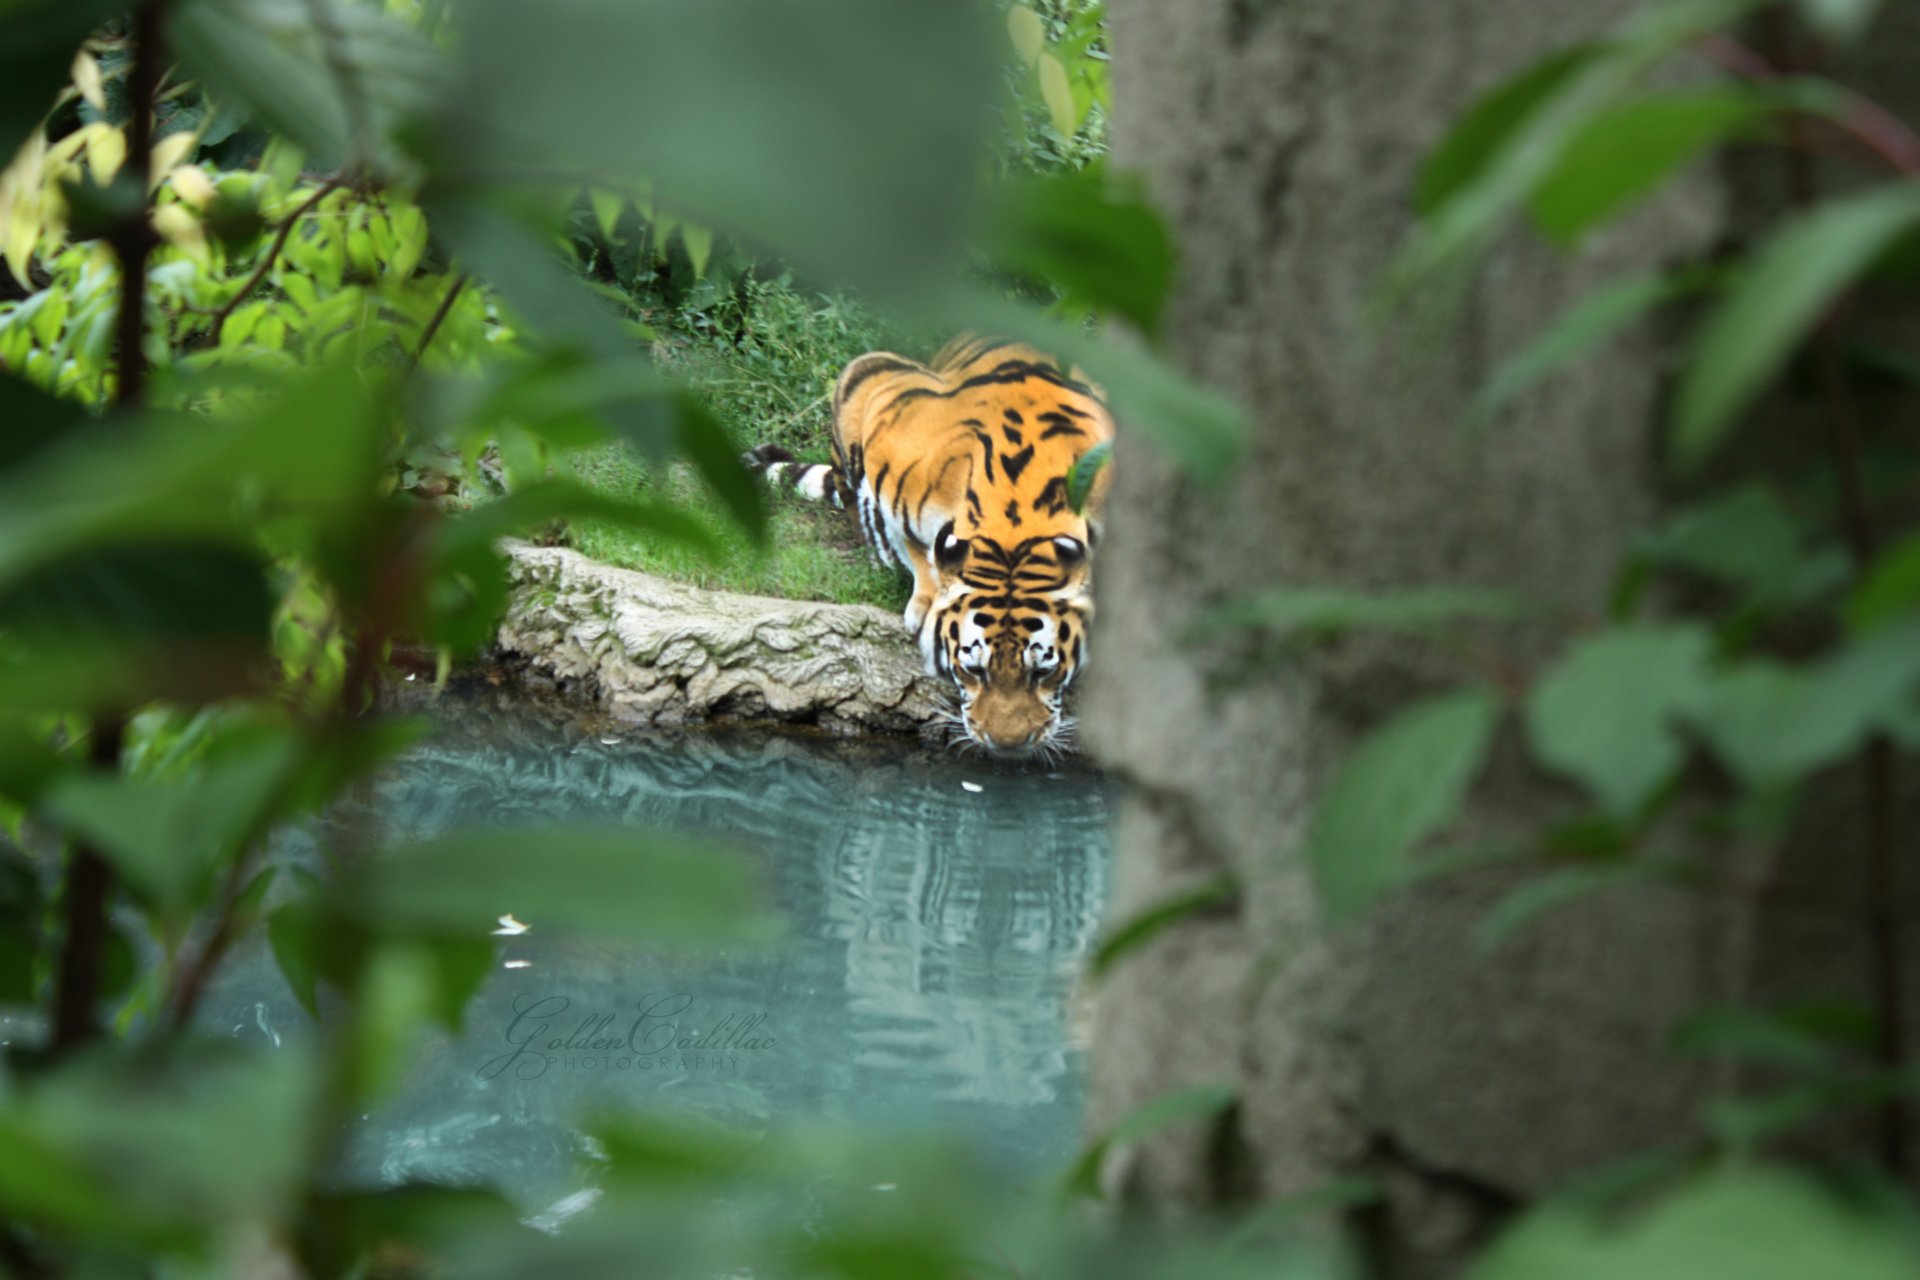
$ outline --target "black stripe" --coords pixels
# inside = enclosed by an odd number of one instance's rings
[[[1001,461],[1010,482],[1017,482],[1020,475],[1032,460],[1035,446],[1028,445],[1018,453],[1001,457]]]
[[[976,438],[981,446],[981,450],[984,460],[984,468],[987,480],[990,484],[996,482],[994,466],[994,445],[992,439],[982,431],[976,433]]]
[[[900,506],[905,486],[914,471],[924,459],[917,458],[903,470],[896,484],[893,505],[897,510]]]
[[[875,416],[878,417],[896,414],[902,405],[918,399],[936,396],[942,394],[926,388],[908,388],[895,395]]]
[[[839,388],[835,403],[836,408],[850,398],[856,388],[872,377],[891,372],[910,372],[924,368],[915,362],[901,358],[883,358],[875,360]]]

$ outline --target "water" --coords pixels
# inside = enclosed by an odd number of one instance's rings
[[[495,969],[469,1008],[462,1035],[434,1032],[402,1088],[357,1133],[346,1172],[358,1183],[486,1180],[533,1208],[577,1190],[584,1151],[571,1117],[605,1106],[693,1111],[755,1129],[824,1119],[882,1131],[939,1128],[965,1133],[1010,1173],[1037,1173],[1066,1161],[1078,1143],[1083,1041],[1074,980],[1104,902],[1111,787],[1089,772],[1010,771],[889,741],[842,747],[792,736],[725,734],[654,737],[488,706],[443,707],[446,727],[358,799],[391,839],[423,838],[470,826],[600,822],[724,836],[758,855],[786,928],[776,948],[667,956],[635,943],[567,938],[540,926],[499,936]],[[202,1006],[207,1025],[271,1043],[316,1033],[259,946],[233,963]],[[293,833],[278,856],[303,859],[315,835]],[[700,1043],[688,1052],[664,1044],[685,1036]],[[558,1037],[577,1046],[537,1052]]]

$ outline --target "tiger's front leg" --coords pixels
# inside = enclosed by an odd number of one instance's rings
[[[938,586],[932,563],[924,551],[909,542],[904,548],[906,560],[913,579],[913,593],[902,615],[909,635],[918,637],[934,604]]]

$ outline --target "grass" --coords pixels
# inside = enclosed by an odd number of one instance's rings
[[[617,445],[576,454],[572,463],[580,479],[600,491],[624,497],[665,496],[701,518],[724,543],[720,557],[711,560],[683,544],[617,526],[591,521],[576,522],[568,539],[582,553],[608,564],[651,572],[704,588],[787,598],[876,605],[895,613],[903,609],[909,594],[905,577],[879,565],[862,543],[849,513],[786,494],[772,494],[768,545],[757,550],[687,468],[673,465],[662,474]]]
[[[897,337],[869,310],[841,296],[805,293],[782,279],[745,281],[734,291],[707,290],[667,316],[653,319],[660,337],[653,354],[682,378],[728,426],[742,446],[776,443],[811,461],[827,461],[831,387],[846,364],[864,352],[901,346],[912,352],[926,343]],[[863,545],[850,514],[782,492],[772,494],[768,545],[756,550],[692,474],[681,466],[660,471],[619,446],[582,451],[571,460],[579,480],[611,496],[668,498],[697,515],[721,535],[725,550],[713,561],[682,545],[608,524],[579,521],[567,533],[572,546],[599,561],[658,574],[705,588],[799,599],[872,604],[897,612],[905,606],[910,588],[902,575],[881,567]]]

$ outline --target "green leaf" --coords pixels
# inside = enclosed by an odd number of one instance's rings
[[[252,638],[264,644],[276,601],[263,558],[256,552],[220,544],[144,541],[97,546],[47,563],[0,590],[0,626],[18,637],[72,638],[90,633],[122,636]]]
[[[1701,1109],[1702,1124],[1718,1142],[1739,1152],[1750,1153],[1761,1144],[1792,1131],[1822,1113],[1836,1109],[1837,1101],[1833,1088],[1816,1085],[1797,1085],[1756,1095],[1712,1098]]]
[[[1467,413],[1470,421],[1483,423],[1514,398],[1555,371],[1593,351],[1654,310],[1675,299],[1696,292],[1717,277],[1696,270],[1632,275],[1609,283],[1556,318],[1526,348],[1502,364],[1476,396]]]
[[[1484,952],[1494,951],[1521,929],[1546,912],[1605,890],[1648,881],[1659,874],[1656,868],[1644,862],[1612,863],[1606,865],[1567,867],[1533,878],[1507,894],[1481,918],[1474,930],[1474,942]]]
[[[1905,1221],[1898,1215],[1837,1197],[1809,1175],[1749,1163],[1707,1173],[1626,1220],[1550,1200],[1525,1214],[1468,1271],[1468,1280],[1536,1280],[1548,1276],[1570,1280],[1650,1280],[1653,1276],[1703,1280],[1890,1280],[1912,1276],[1919,1264]]]
[[[1530,65],[1480,97],[1460,116],[1424,162],[1414,194],[1415,210],[1423,217],[1431,216],[1441,205],[1478,179],[1515,131],[1574,74],[1597,55],[1597,46],[1582,44],[1552,54]]]
[[[693,397],[685,394],[676,400],[679,417],[679,442],[682,452],[694,465],[710,491],[721,502],[738,525],[756,545],[764,545],[769,521],[765,495],[753,474],[740,464],[741,450],[722,422]]]
[[[75,433],[0,476],[0,590],[34,567],[92,545],[159,539],[252,546],[263,531],[289,536],[302,545],[358,520],[372,505],[381,454],[381,428],[365,374],[343,366],[332,366],[280,382],[248,384],[231,373],[188,390],[227,396],[227,411],[220,415],[155,413],[136,423]]]
[[[617,830],[534,828],[455,835],[415,848],[394,850],[367,860],[359,874],[356,899],[366,919],[384,928],[483,937],[502,914],[511,913],[530,925],[596,931],[661,943],[714,943],[763,935],[766,924],[749,864],[725,849]]]
[[[1079,113],[1066,72],[1059,59],[1050,53],[1043,52],[1036,61],[1035,69],[1041,94],[1049,112],[1052,124],[1061,137],[1070,138],[1078,131]]]
[[[311,1190],[304,1202],[297,1245],[308,1276],[346,1276],[364,1272],[373,1257],[440,1257],[448,1240],[521,1239],[538,1234],[518,1226],[524,1214],[500,1193],[488,1188],[415,1183],[370,1190]]]
[[[704,278],[713,245],[713,232],[708,226],[691,223],[682,223],[679,228],[680,239],[687,252],[696,279]]]
[[[645,531],[676,541],[711,555],[718,554],[719,544],[712,533],[694,516],[670,504],[613,497],[568,481],[553,480],[540,482],[478,506],[450,522],[442,543],[448,550],[458,553],[475,548],[490,549],[499,538],[528,531],[560,519],[593,519]]]
[[[1699,706],[1704,694],[1710,641],[1705,631],[1693,625],[1633,625],[1611,628],[1579,643],[1534,689],[1526,704],[1526,723],[1534,750],[1546,764],[1581,781],[1612,815],[1630,823],[1650,797],[1677,771],[1685,755],[1674,730],[1676,717]]]
[[[1861,631],[1890,621],[1906,613],[1920,609],[1920,533],[1914,533],[1879,554],[1869,569],[1864,579],[1849,598],[1846,611],[1850,626]]]
[[[603,188],[593,187],[587,191],[597,223],[603,238],[610,241],[614,238],[620,217],[626,205],[625,194]]]
[[[320,966],[318,951],[320,942],[312,909],[307,904],[290,902],[270,911],[267,921],[267,936],[276,965],[293,993],[311,1017],[318,1018],[317,989]]]
[[[1405,710],[1367,737],[1344,759],[1319,800],[1307,835],[1305,853],[1326,912],[1335,920],[1349,919],[1413,874],[1412,849],[1452,821],[1485,756],[1501,709],[1498,699],[1485,691],[1471,690],[1438,697]]]
[[[1533,610],[1526,598],[1497,589],[1456,586],[1434,586],[1387,591],[1361,591],[1338,588],[1281,588],[1229,601],[1206,612],[1192,627],[1191,636],[1198,641],[1214,638],[1224,633],[1249,628],[1273,628],[1306,639],[1328,639],[1353,631],[1427,632],[1461,619],[1478,618],[1500,620],[1522,617]]]
[[[1242,891],[1238,878],[1228,873],[1223,873],[1193,888],[1172,895],[1124,920],[1097,944],[1088,964],[1090,977],[1099,978],[1124,956],[1142,947],[1168,928],[1191,915],[1237,902]]]
[[[1449,178],[1435,181],[1448,198],[1437,200],[1388,270],[1388,295],[1403,298],[1450,266],[1483,249],[1503,224],[1558,167],[1572,141],[1595,119],[1615,105],[1647,70],[1682,46],[1732,20],[1761,0],[1675,0],[1638,11],[1586,56],[1552,74],[1542,73],[1542,84],[1518,102],[1521,109],[1498,116],[1467,155],[1472,163],[1449,167]]]
[[[1071,301],[1122,316],[1150,336],[1157,332],[1160,315],[1173,281],[1174,257],[1171,239],[1161,218],[1140,195],[1116,189],[1111,183],[1085,173],[1021,182],[1001,189],[988,236],[988,251],[997,261],[1059,287]]]
[[[1746,589],[1756,602],[1771,607],[1805,602],[1839,586],[1849,573],[1846,554],[1836,546],[1809,547],[1801,522],[1766,488],[1756,484],[1743,487],[1676,514],[1635,542],[1634,554],[1653,562],[1676,566]]]
[[[49,710],[124,709],[150,700],[211,701],[256,689],[269,675],[268,638],[274,598],[266,567],[258,553],[214,544],[160,540],[89,547],[44,562],[10,583],[0,582],[0,626],[8,635],[0,651],[0,706]]]
[[[184,1227],[144,1217],[123,1202],[99,1175],[59,1142],[40,1133],[27,1117],[11,1111],[0,1111],[0,1206],[12,1217],[98,1238],[142,1240],[152,1244],[169,1239],[177,1243],[191,1235]]]
[[[1893,719],[1920,686],[1920,617],[1880,627],[1850,640],[1835,653],[1800,669],[1764,660],[1747,661],[1715,675],[1690,715],[1721,759],[1749,786],[1760,788],[1786,783],[1847,756],[1876,731],[1892,728]]]
[[[489,938],[440,937],[432,940],[427,946],[435,976],[434,1006],[436,1016],[451,1033],[458,1035],[463,1027],[465,1013],[470,1001],[493,970],[495,948]]]
[[[1031,67],[1037,60],[1045,46],[1045,32],[1041,20],[1033,10],[1024,5],[1016,4],[1008,7],[1006,20],[1009,36],[1016,51],[1024,63]]]
[[[31,804],[62,771],[73,764],[73,757],[64,757],[51,740],[49,732],[12,719],[0,719],[0,797],[22,804]]]
[[[1062,1198],[1099,1197],[1098,1175],[1109,1151],[1140,1140],[1169,1127],[1222,1114],[1238,1100],[1233,1086],[1222,1083],[1210,1083],[1171,1090],[1146,1101],[1118,1120],[1083,1150],[1062,1181]]]
[[[323,11],[325,24],[305,7],[293,11],[265,0],[187,0],[170,8],[167,24],[167,45],[186,67],[224,101],[243,105],[255,118],[306,150],[318,165],[336,164],[352,156],[376,162],[390,160],[385,138],[398,122],[420,114],[431,102],[440,77],[440,60],[416,30],[376,6],[336,5]]]
[[[1069,473],[1067,489],[1069,506],[1077,514],[1084,512],[1094,482],[1101,470],[1110,463],[1113,442],[1109,440],[1098,443],[1080,455]]]
[[[1835,1040],[1791,1018],[1745,1009],[1727,1007],[1706,1010],[1692,1017],[1675,1032],[1672,1046],[1677,1053],[1702,1056],[1720,1056],[1806,1072],[1829,1073],[1842,1065]]]
[[[953,157],[976,154],[1006,43],[981,6],[900,4],[893,0],[844,0],[799,8],[779,0],[740,0],[719,6],[652,0],[570,0],[531,8],[520,0],[464,0],[448,9],[456,67],[452,90],[441,95],[426,147],[475,194],[555,167],[554,139],[564,139],[565,165],[603,185],[634,185],[643,173],[683,217],[771,247],[806,270],[911,299],[944,273],[971,230],[973,168]]]
[[[131,885],[167,918],[184,919],[207,891],[213,872],[240,853],[243,841],[264,831],[304,754],[302,744],[288,732],[264,729],[228,735],[197,768],[179,779],[72,773],[53,784],[43,802],[46,813],[71,833],[93,842]]]
[[[1920,222],[1920,180],[1908,180],[1829,200],[1786,224],[1760,249],[1751,268],[1728,290],[1703,323],[1676,391],[1671,428],[1673,460],[1682,471],[1694,470],[1717,450],[1739,417],[1778,371],[1823,313],[1889,246]]]
[[[1541,231],[1562,245],[1571,245],[1596,226],[1622,211],[1709,147],[1774,112],[1775,104],[1763,94],[1736,86],[1650,94],[1596,115],[1569,139],[1557,163],[1533,192],[1528,206]]]
[[[78,406],[52,397],[30,383],[0,369],[0,423],[6,424],[0,431],[0,474],[31,457],[43,448],[86,421],[84,413]]]
[[[112,1192],[117,1213],[138,1222],[167,1222],[175,1241],[284,1211],[297,1200],[302,1175],[314,1158],[318,1074],[304,1055],[290,1050],[264,1055],[236,1053],[230,1045],[193,1046],[163,1055],[118,1056],[74,1066],[38,1081],[23,1102],[35,1133]]]

